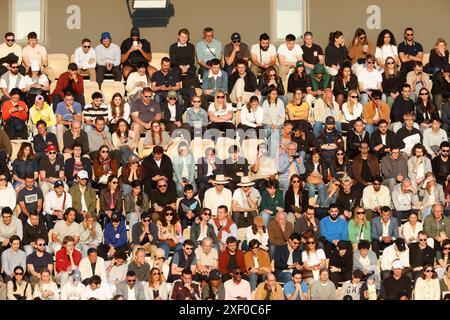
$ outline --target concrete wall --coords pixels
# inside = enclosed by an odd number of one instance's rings
[[[405,0],[388,1],[364,0],[337,1],[333,0],[308,0],[309,14],[308,29],[314,32],[317,42],[326,47],[329,31],[342,30],[348,42],[351,39],[356,28],[363,27],[367,32],[371,40],[375,42],[379,31],[384,28],[392,29],[399,43],[403,38],[403,31],[405,26],[413,25],[416,31],[416,40],[422,43],[427,53],[439,36],[450,41],[450,30],[448,16],[450,9],[450,0],[431,0],[420,3],[415,1]],[[271,33],[271,0],[172,0],[176,12],[166,28],[141,28],[141,34],[152,43],[152,52],[167,52],[170,44],[176,41],[177,30],[185,26],[191,31],[191,42],[195,43],[201,39],[204,26],[213,26],[216,31],[216,38],[227,44],[232,32],[237,31],[241,33],[244,42],[251,44],[255,43],[262,32]],[[49,52],[60,52],[71,54],[85,36],[97,43],[101,32],[108,31],[112,34],[113,41],[118,44],[129,35],[131,23],[125,0],[47,0],[47,28],[45,44]],[[78,5],[81,10],[81,30],[69,30],[66,25],[67,16],[66,10],[69,5]],[[369,5],[378,5],[381,11],[381,29],[369,30],[366,21],[370,15],[366,12]],[[2,34],[10,28],[9,8],[12,0],[0,0],[0,30]]]

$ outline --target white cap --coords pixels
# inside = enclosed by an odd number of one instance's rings
[[[392,269],[403,269],[403,265],[401,261],[398,259],[397,259],[393,261],[392,265]]]
[[[31,67],[30,65],[31,71],[32,71],[36,72],[40,70],[40,66],[38,62],[34,60],[31,63]]]
[[[79,171],[77,175],[79,177],[77,178],[83,179],[87,179],[89,178],[88,175],[87,171],[83,170],[82,170],[80,171]]]

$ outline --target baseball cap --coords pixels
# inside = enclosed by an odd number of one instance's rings
[[[58,180],[54,182],[54,188],[61,187],[65,186],[64,185],[64,183],[60,180]]]
[[[172,90],[168,92],[167,97],[170,98],[177,98],[177,92],[173,90]]]
[[[304,62],[302,61],[297,61],[296,64],[296,68],[300,67],[300,66],[304,67]]]
[[[393,261],[392,265],[392,269],[403,269],[403,265],[401,261],[398,259],[397,259]]]
[[[112,39],[110,33],[108,32],[103,32],[101,35],[101,40],[108,39],[112,40],[110,39]]]
[[[41,95],[37,95],[35,98],[35,102],[44,100],[44,97]]]
[[[87,179],[89,178],[88,175],[87,171],[83,170],[82,170],[78,172],[77,177],[81,179]]]
[[[335,124],[335,120],[333,116],[328,116],[326,119],[325,123],[328,125],[331,124]]]
[[[114,222],[120,222],[121,220],[120,216],[116,213],[113,213],[111,217],[111,221]]]
[[[233,41],[237,40],[241,40],[241,35],[238,33],[236,32],[231,35],[231,40]]]
[[[75,269],[71,272],[70,277],[75,281],[79,281],[80,283],[82,279],[81,276],[81,271],[80,273],[79,269]]]
[[[46,151],[46,152],[53,151],[57,151],[57,149],[55,145],[51,144],[47,146]]]
[[[131,164],[139,162],[139,158],[137,156],[133,155],[129,157],[128,162]]]
[[[398,250],[401,251],[405,251],[406,249],[406,244],[404,239],[402,238],[397,238],[394,243],[396,244]]]
[[[220,270],[214,269],[210,271],[209,278],[210,282],[212,280],[221,280],[221,275],[219,271]]]

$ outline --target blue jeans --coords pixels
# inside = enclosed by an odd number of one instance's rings
[[[125,168],[127,164],[129,159],[134,153],[127,147],[122,147],[119,149],[120,153],[120,157],[121,165]]]
[[[121,190],[123,198],[124,197],[132,192],[132,188],[131,185],[124,183],[121,186]]]
[[[321,183],[316,185],[308,183],[305,184],[306,188],[308,191],[308,198],[314,197],[315,195],[315,191],[318,190],[318,199],[319,203],[323,203],[325,201],[326,197],[326,186],[323,182]]]
[[[315,121],[313,128],[313,133],[316,138],[320,135],[321,132],[325,125],[324,123]],[[340,122],[339,121],[335,121],[336,129],[338,132],[342,132],[342,127]]]
[[[269,214],[265,212],[261,212],[260,215],[262,217],[264,221],[264,225],[267,226],[269,222],[272,218],[272,215]]]
[[[290,281],[291,281],[292,275],[292,273],[287,271],[275,271],[275,274],[277,281],[284,283],[284,284]]]
[[[267,139],[267,143],[269,150],[269,156],[273,158],[274,158],[278,155],[280,143],[280,129],[272,129],[270,126],[266,125],[265,126],[266,135]]]
[[[377,128],[378,127],[372,124],[366,124],[365,126],[365,130],[371,135],[372,133],[376,131]]]
[[[251,287],[251,291],[254,291],[256,288],[258,283],[258,279],[259,277],[258,273],[253,273],[251,274],[250,274],[248,278],[249,278],[250,285]],[[265,281],[267,277],[266,274],[262,274],[261,277],[262,281]]]
[[[169,258],[170,252],[170,248],[168,244],[164,242],[160,242],[159,244],[159,248],[162,248],[165,252],[165,259],[167,260]],[[183,244],[179,242],[173,250],[175,252],[181,250],[183,248]]]

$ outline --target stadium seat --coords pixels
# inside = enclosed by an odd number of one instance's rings
[[[250,165],[255,163],[257,155],[257,147],[259,144],[264,142],[264,140],[258,139],[247,139],[242,141],[242,153],[245,158],[246,158]]]
[[[161,66],[161,60],[165,57],[169,57],[169,55],[170,54],[166,53],[154,52],[156,53],[152,53],[152,58],[151,65],[157,69],[158,70],[160,70]]]
[[[424,53],[423,56],[422,62],[424,66],[429,63],[430,55],[430,53]]]
[[[84,96],[86,105],[92,102],[92,101],[91,97],[94,92],[100,92],[100,90],[97,82],[93,81],[85,81],[84,84]],[[105,103],[109,103],[109,101],[104,100]]]
[[[61,74],[67,71],[67,68],[69,64],[69,58],[67,54],[62,54],[57,53],[53,54],[48,54],[48,66],[52,68],[54,71],[56,79],[58,79]]]
[[[228,148],[233,145],[238,145],[236,146],[240,147],[239,142],[237,140],[225,137],[220,137],[217,139],[216,146],[216,154],[220,159],[224,160],[228,158]]]
[[[118,92],[119,93],[123,96],[124,96],[125,92],[125,87],[123,83],[119,81],[104,81],[102,84],[101,89],[103,96],[104,102],[106,103],[110,103],[113,95]]]

